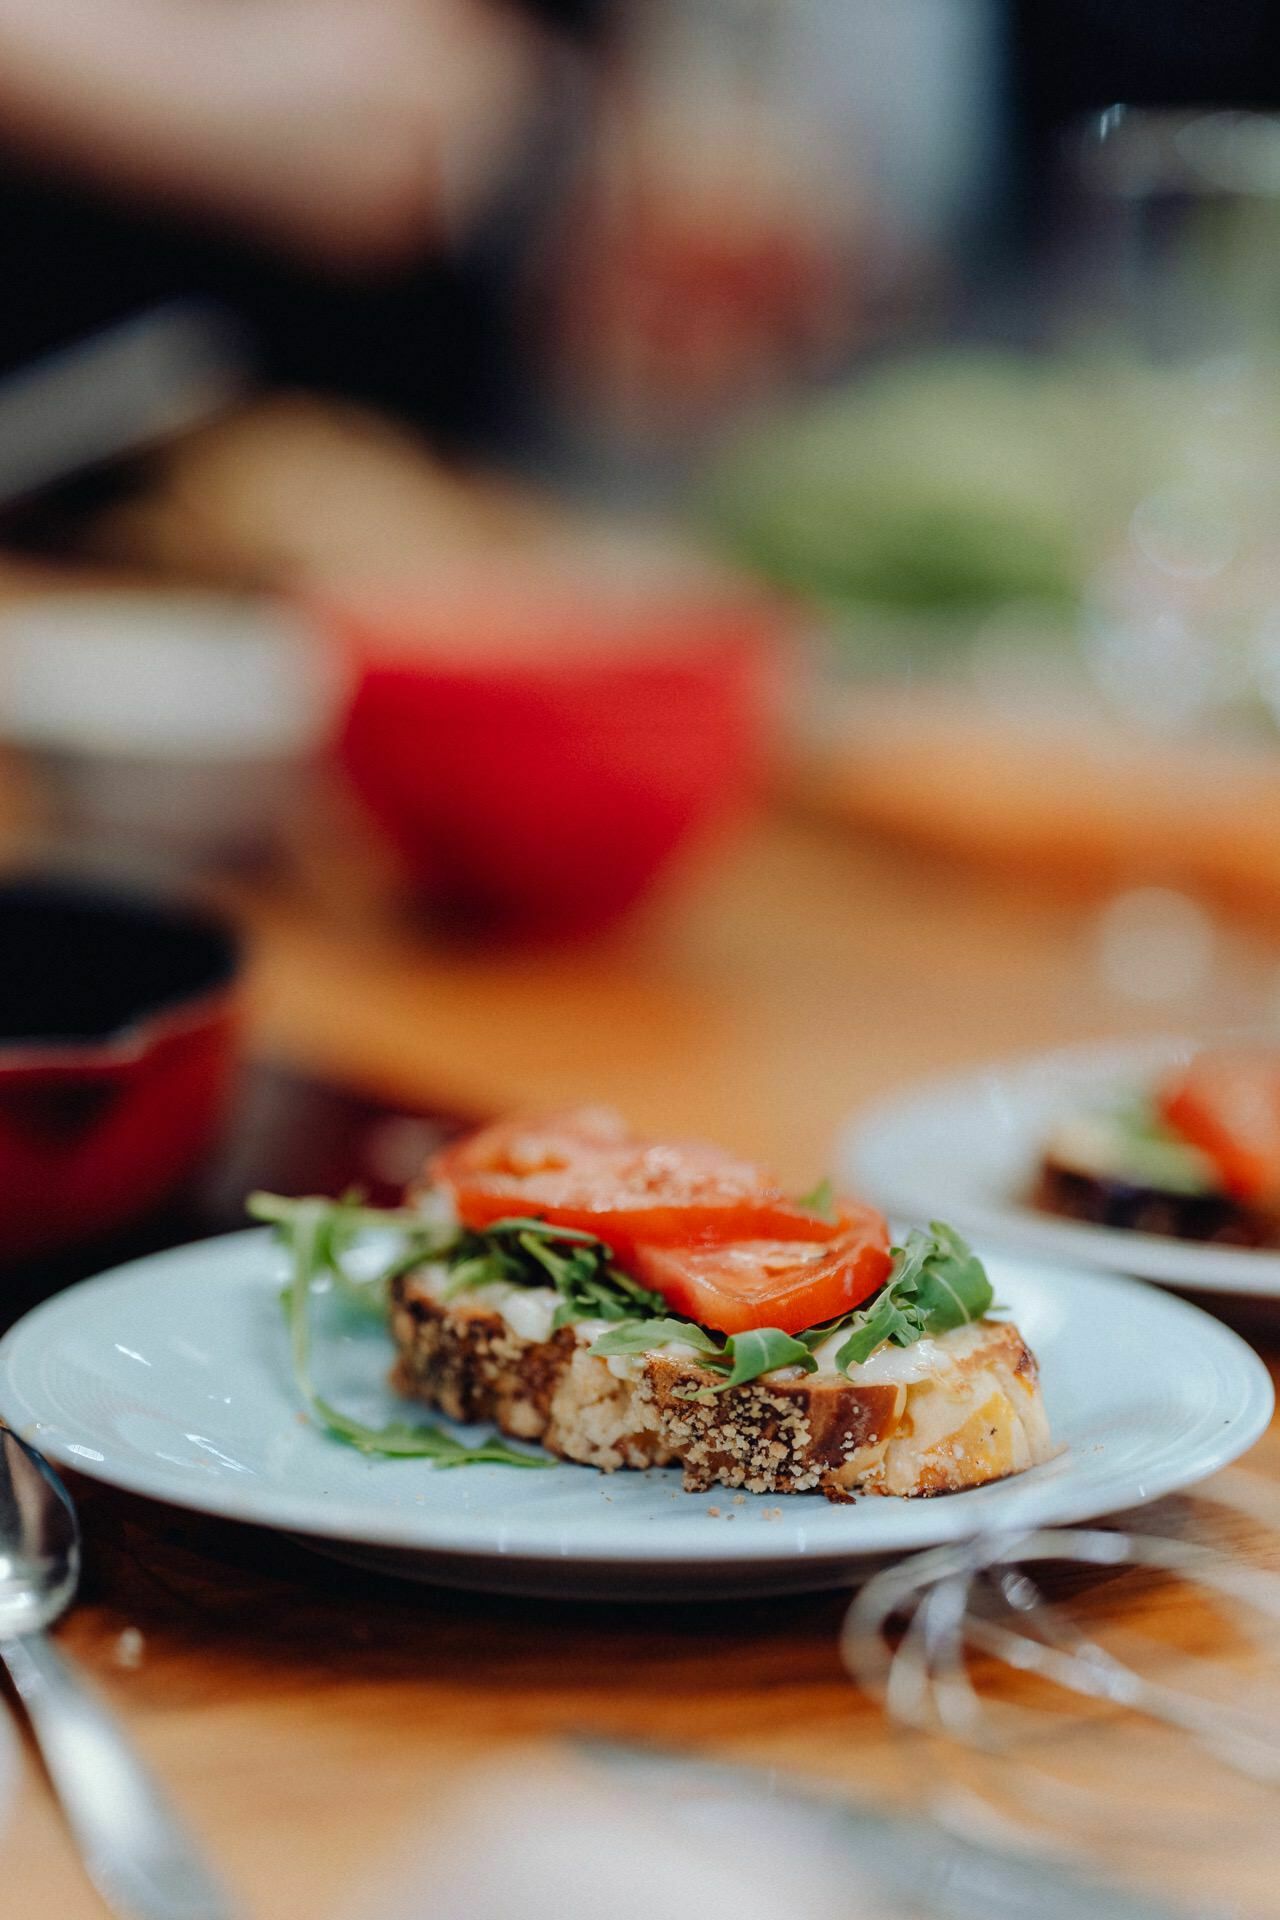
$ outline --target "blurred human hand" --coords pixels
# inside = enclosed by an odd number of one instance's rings
[[[211,133],[221,146],[222,169],[210,169],[209,190],[235,215],[308,251],[355,261],[399,255],[464,223],[509,152],[527,111],[536,65],[534,36],[523,22],[481,0],[256,0],[242,9],[238,36],[228,44],[219,86],[207,94]]]
[[[537,81],[542,48],[535,29],[491,0],[243,0],[234,7],[184,0],[0,0],[0,120],[5,138],[63,171],[90,176],[114,191],[233,223],[273,243],[346,266],[385,262],[445,238],[473,214],[518,140]]]

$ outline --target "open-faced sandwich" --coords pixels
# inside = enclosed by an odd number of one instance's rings
[[[1045,1146],[1033,1197],[1040,1209],[1098,1225],[1214,1243],[1261,1248],[1280,1248],[1280,1053],[1263,1049],[1203,1051],[1138,1098],[1108,1109],[1073,1113],[1060,1122]]]
[[[680,1465],[691,1492],[719,1485],[775,1494],[820,1490],[836,1501],[862,1491],[911,1496],[956,1491],[1016,1473],[1048,1457],[1048,1429],[1034,1358],[1015,1326],[988,1317],[993,1295],[984,1268],[956,1234],[939,1224],[893,1248],[882,1216],[822,1190],[794,1201],[762,1170],[710,1145],[637,1140],[613,1112],[588,1110],[488,1126],[436,1155],[412,1198],[441,1236],[427,1257],[401,1259],[389,1282],[399,1389],[461,1422],[492,1422],[506,1434],[605,1470]]]

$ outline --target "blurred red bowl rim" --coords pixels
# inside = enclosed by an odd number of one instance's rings
[[[349,671],[389,667],[474,676],[531,677],[598,669],[613,673],[676,666],[735,652],[765,656],[796,633],[799,615],[788,601],[738,582],[702,581],[625,590],[596,581],[576,586],[522,578],[518,567],[505,585],[450,582],[416,590],[353,587],[306,595],[306,610],[337,645]]]

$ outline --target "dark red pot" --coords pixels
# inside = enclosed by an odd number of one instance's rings
[[[162,1202],[197,1168],[215,1138],[231,1087],[238,1023],[239,942],[221,918],[190,905],[74,879],[18,878],[0,886],[0,1261],[8,1262],[115,1231]]]

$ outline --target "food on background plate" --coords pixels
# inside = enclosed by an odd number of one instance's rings
[[[1109,1109],[1067,1115],[1045,1146],[1033,1197],[1040,1209],[1094,1224],[1199,1241],[1259,1248],[1280,1248],[1280,1051],[1245,1048],[1200,1052],[1144,1095]]]
[[[992,1289],[981,1263],[954,1231],[938,1223],[894,1246],[878,1212],[834,1197],[825,1183],[803,1199],[790,1198],[764,1170],[708,1144],[637,1139],[610,1110],[587,1109],[490,1125],[436,1155],[401,1210],[382,1214],[351,1203],[255,1196],[250,1210],[280,1227],[294,1254],[288,1298],[298,1380],[313,1414],[339,1436],[373,1453],[424,1454],[446,1465],[477,1459],[530,1466],[542,1458],[493,1439],[472,1449],[440,1428],[367,1429],[318,1397],[309,1375],[308,1299],[317,1279],[389,1310],[400,1390],[460,1422],[489,1422],[510,1438],[604,1470],[681,1465],[688,1492],[720,1485],[768,1494],[819,1490],[838,1501],[861,1491],[913,1496],[955,1491],[1015,1474],[1048,1457],[1051,1446],[1035,1360],[1015,1326],[992,1318]],[[395,1233],[375,1274],[355,1281],[343,1256],[359,1233],[379,1227]]]

